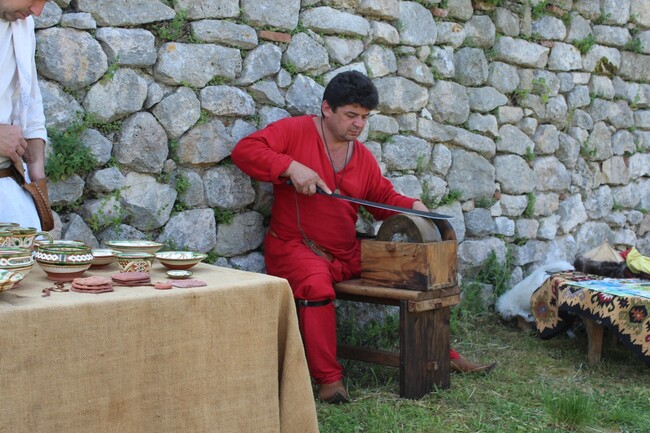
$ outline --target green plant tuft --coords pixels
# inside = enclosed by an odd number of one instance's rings
[[[175,16],[171,21],[162,23],[155,26],[154,28],[159,38],[165,41],[179,41],[186,40],[190,35],[189,26],[187,20],[187,10],[182,9],[177,12]]]
[[[450,204],[461,199],[462,195],[462,192],[458,190],[450,190],[448,194],[447,194],[440,200],[439,205],[440,206]]]
[[[643,53],[643,44],[640,39],[636,38],[632,38],[625,46],[624,49],[630,51],[640,54]]]
[[[524,159],[528,162],[530,162],[534,160],[535,156],[535,154],[533,150],[530,146],[528,146],[524,155],[523,156]]]
[[[106,227],[111,227],[116,228],[120,226],[125,216],[125,211],[120,205],[121,193],[121,189],[118,189],[107,196],[103,198],[98,209],[89,219],[88,225],[94,233]],[[112,209],[106,209],[112,199],[114,199]]]
[[[214,208],[213,211],[214,211],[215,219],[217,224],[231,224],[234,219],[235,214],[233,210],[227,209],[218,208]]]
[[[584,143],[583,143],[580,148],[580,154],[583,158],[588,159],[592,158],[596,156],[597,152],[596,148],[591,146],[588,141]]]
[[[112,80],[115,74],[119,68],[119,56],[116,56],[114,60],[108,67],[104,75],[100,80],[101,84],[102,84],[106,85],[108,82]]]
[[[523,210],[522,216],[526,217],[527,218],[531,218],[533,215],[536,201],[536,197],[534,193],[533,192],[529,192],[528,194],[527,192],[527,205],[524,211]]]
[[[45,167],[46,174],[51,181],[57,182],[75,174],[83,175],[94,169],[97,164],[97,162],[90,149],[82,144],[80,137],[87,127],[83,122],[76,122],[64,131],[49,129],[48,133],[52,147],[52,152],[47,161]]]
[[[195,126],[201,125],[207,123],[211,116],[210,112],[202,108],[200,112],[200,114],[199,118],[196,123]]]
[[[621,204],[616,202],[615,201],[612,207],[612,211],[620,211],[626,208]]]
[[[422,193],[420,199],[425,206],[430,209],[437,207],[438,203],[436,197],[434,197],[432,192],[430,188],[429,182],[426,180],[422,180]]]
[[[532,7],[531,12],[531,17],[534,19],[538,19],[547,14],[547,8],[549,5],[549,1],[545,0],[538,3],[534,6]]]
[[[590,34],[584,38],[579,40],[575,40],[571,43],[579,50],[581,54],[585,54],[591,50],[596,43],[595,35]]]
[[[475,202],[475,207],[478,208],[488,209],[492,207],[496,202],[496,199],[493,197],[484,197],[477,199]]]
[[[551,92],[551,88],[547,83],[544,77],[540,77],[532,80],[533,92],[534,93],[540,96],[541,100],[544,104],[547,104],[549,100]]]
[[[287,72],[293,77],[297,75],[298,73],[296,65],[289,61],[287,61],[282,64],[282,65]]]
[[[175,177],[174,182],[174,187],[177,192],[177,199],[174,205],[173,210],[175,212],[182,212],[188,208],[186,203],[180,198],[191,186],[188,178],[182,173],[178,173]]]
[[[416,160],[416,167],[415,172],[417,175],[421,175],[424,171],[427,166],[428,162],[428,161],[425,156],[426,155],[419,155]]]
[[[511,251],[507,248],[504,260],[500,261],[493,250],[481,267],[474,279],[478,282],[492,285],[494,288],[494,296],[499,297],[509,289],[508,285],[514,265],[514,259]]]

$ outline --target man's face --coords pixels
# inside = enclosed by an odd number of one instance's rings
[[[370,112],[368,109],[356,104],[350,104],[338,107],[335,111],[332,109],[327,101],[324,101],[322,108],[328,129],[335,137],[339,141],[349,141],[357,139],[364,129]]]
[[[42,12],[47,0],[0,0],[0,18],[1,18],[7,21],[16,21],[20,19],[24,19],[31,15],[39,16]]]

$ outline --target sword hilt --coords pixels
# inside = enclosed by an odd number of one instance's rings
[[[320,194],[328,195],[320,186],[316,185],[316,192]],[[285,185],[286,184],[290,186],[294,186],[290,178],[285,181]]]

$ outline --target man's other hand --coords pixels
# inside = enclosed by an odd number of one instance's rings
[[[27,141],[23,138],[21,126],[15,125],[10,125],[2,124],[0,127],[0,156],[4,156],[9,158],[17,163],[27,150],[28,145]]]

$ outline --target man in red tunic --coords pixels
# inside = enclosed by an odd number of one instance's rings
[[[388,179],[383,176],[373,155],[357,138],[364,129],[369,113],[378,106],[378,93],[370,79],[356,71],[340,73],[330,81],[323,95],[322,116],[303,116],[281,120],[240,140],[230,156],[239,168],[254,179],[274,183],[274,200],[270,228],[265,240],[265,260],[268,273],[288,279],[296,300],[309,369],[319,387],[319,399],[333,403],[348,402],[348,395],[343,383],[342,368],[336,358],[336,328],[333,283],[360,276],[360,242],[355,235],[359,205],[316,193],[318,187],[328,194],[334,191],[345,195],[381,203],[424,211],[429,211],[422,202],[397,193]],[[462,371],[484,370],[491,367],[469,362],[451,350],[452,368]],[[369,212],[379,221],[391,216],[393,212],[368,207]]]

